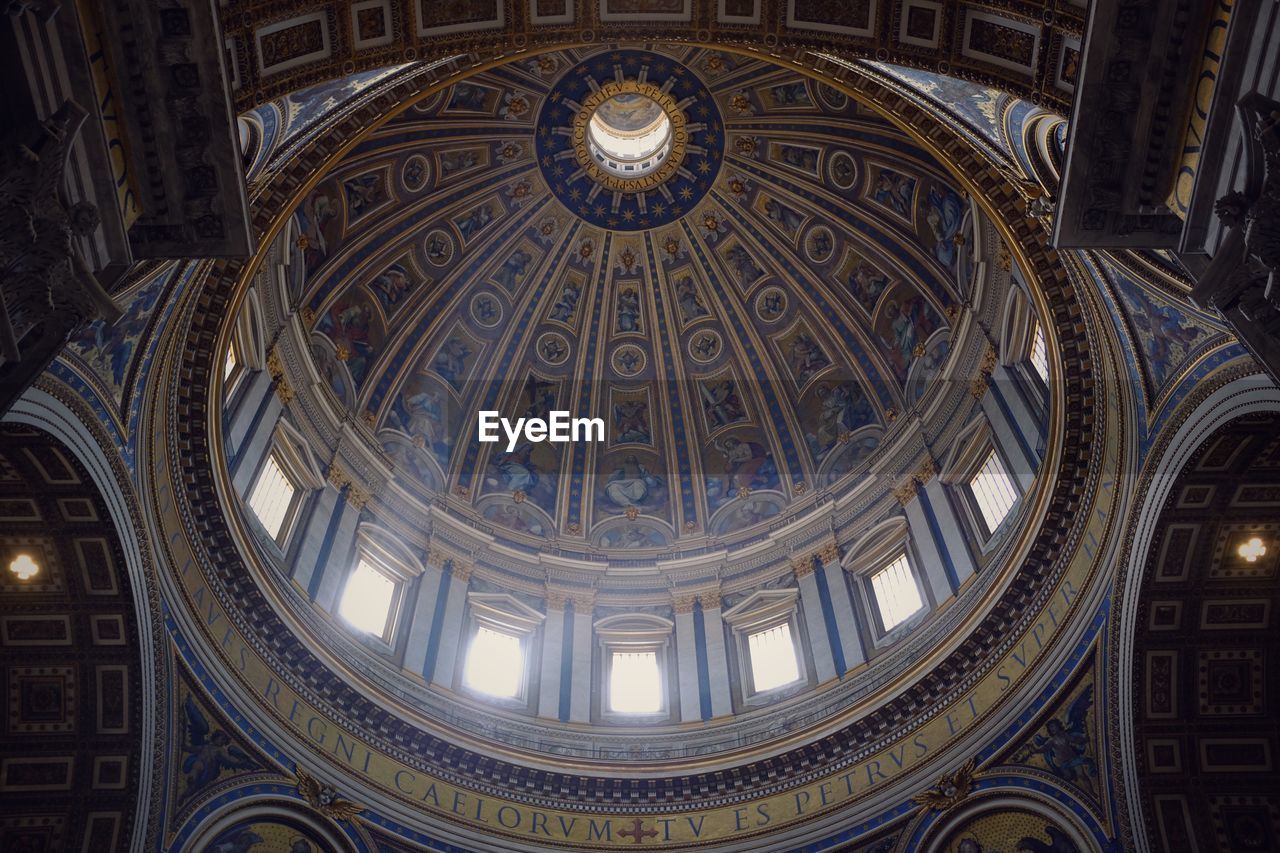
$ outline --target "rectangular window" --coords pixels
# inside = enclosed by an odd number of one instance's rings
[[[992,448],[978,471],[970,481],[970,490],[987,527],[988,533],[994,532],[1009,513],[1018,496],[1011,477],[996,452]]]
[[[491,629],[482,625],[478,629],[469,649],[464,676],[465,683],[472,689],[499,698],[514,698],[519,695],[524,667],[522,643],[519,637]]]
[[[1043,328],[1039,322],[1035,320],[1034,325],[1032,346],[1029,356],[1029,360],[1033,368],[1043,383],[1047,386],[1049,373],[1046,342]]]
[[[228,347],[226,358],[224,364],[224,384],[228,381],[235,372],[238,365],[238,361],[234,345]]]
[[[360,560],[347,581],[339,610],[340,615],[357,629],[385,638],[396,590],[396,582],[364,560]]]
[[[881,620],[885,631],[890,631],[919,610],[923,605],[919,590],[905,554],[900,554],[897,558],[871,576],[872,589],[881,616]]]
[[[274,540],[280,541],[283,528],[298,490],[285,473],[274,452],[268,455],[250,493],[248,503],[255,515]]]
[[[748,635],[748,647],[755,691],[766,691],[797,681],[800,676],[796,655],[789,624],[784,622],[771,628]]]
[[[609,688],[610,710],[619,713],[641,714],[658,713],[662,708],[662,688],[660,671],[656,651],[630,652],[613,651],[611,655]]]

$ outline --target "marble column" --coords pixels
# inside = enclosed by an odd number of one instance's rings
[[[839,551],[834,542],[820,550],[818,556],[819,570],[823,573],[838,628],[840,647],[843,653],[846,671],[856,667],[865,661],[866,657],[850,592],[839,557]]]
[[[461,644],[461,636],[464,632],[463,619],[472,566],[459,558],[452,558],[449,570],[450,577],[445,606],[439,632],[432,683],[451,690],[454,684]]]
[[[730,688],[729,668],[719,591],[712,593],[704,593],[700,595],[701,610],[705,643],[712,717],[720,717],[732,713],[732,702]]]
[[[428,561],[417,583],[416,595],[410,605],[410,624],[402,666],[413,675],[423,677],[432,632],[437,614],[443,576],[442,568]]]
[[[997,363],[992,371],[992,387],[998,390],[1007,404],[1018,434],[1038,466],[1041,457],[1043,442],[1047,431],[1046,402],[1042,400],[1043,390],[1028,376],[1035,372],[1028,369],[1027,375],[1020,374],[1018,369]]]
[[[673,605],[675,616],[675,664],[677,669],[680,715],[681,721],[693,721],[702,719],[697,656],[697,641],[693,613],[696,597],[691,595],[674,598]]]
[[[929,462],[909,480],[896,490],[895,494],[904,511],[910,533],[910,539],[921,564],[918,568],[921,572],[924,585],[929,591],[934,604],[940,604],[952,596],[959,582],[927,492],[922,491],[921,484],[936,479],[933,462]]]
[[[800,592],[801,606],[807,628],[810,648],[815,667],[815,673],[819,684],[837,676],[830,638],[815,575],[816,560],[811,555],[792,561],[792,569],[797,579]]]
[[[245,386],[236,397],[233,410],[226,425],[225,436],[228,450],[233,457],[237,456],[263,404],[272,392],[272,376],[265,370],[255,370],[242,380]]]
[[[966,534],[964,524],[947,492],[947,487],[938,477],[931,477],[918,490],[918,497],[927,516],[931,515],[941,538],[941,546],[950,571],[954,572],[956,583],[962,584],[975,573],[976,565],[973,555],[970,537]]]
[[[334,512],[338,514],[334,523],[327,529],[316,560],[314,572],[308,583],[308,589],[319,606],[331,612],[335,611],[347,578],[354,567],[354,546],[359,518],[369,498],[368,493],[351,481],[349,475],[331,466],[329,473],[329,483],[339,487],[340,493]]]
[[[590,722],[593,674],[592,660],[593,656],[593,636],[594,594],[580,594],[573,597],[572,664],[572,681],[570,695],[569,720],[573,722]]]
[[[284,402],[277,390],[281,387],[269,381],[264,385],[267,391],[255,406],[250,406],[248,399],[242,411],[249,419],[234,454],[233,486],[237,493],[247,497],[254,477],[269,446],[277,423],[283,410]],[[278,393],[269,393],[274,388]]]
[[[988,390],[981,398],[981,406],[991,427],[995,443],[999,445],[1020,494],[1024,493],[1030,488],[1040,463],[1028,441],[1019,431],[1019,426],[1007,398],[1008,388],[997,387],[994,372],[988,380]]]
[[[548,590],[546,597],[546,615],[542,627],[541,657],[539,670],[537,716],[556,720],[560,715],[561,680],[563,666],[564,637],[568,600],[565,593]]]

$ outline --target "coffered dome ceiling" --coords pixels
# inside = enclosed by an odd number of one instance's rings
[[[968,267],[962,229],[969,204],[938,163],[900,130],[831,87],[757,59],[697,48],[567,50],[519,60],[479,74],[413,105],[352,149],[304,199],[294,219],[302,254],[290,284],[311,337],[312,357],[337,405],[368,425],[406,492],[514,543],[541,548],[551,539],[570,551],[647,555],[751,538],[862,481],[893,422],[941,389]],[[605,421],[606,441],[594,444],[482,444],[475,441],[476,412],[486,408],[512,418],[562,410]],[[633,163],[607,153],[610,141],[639,154]]]
[[[855,800],[911,796],[1009,717],[1015,691],[1040,690],[1097,593],[1093,554],[1112,543],[1121,450],[1117,366],[1093,292],[1049,249],[1006,174],[977,158],[964,138],[860,70],[833,84],[763,60],[695,46],[592,46],[512,59],[474,72],[423,64],[392,73],[296,134],[262,121],[249,187],[261,248],[253,261],[201,265],[177,308],[142,435],[157,527],[185,605],[176,609],[185,637],[221,661],[259,729],[279,736],[350,797],[475,850],[564,846],[532,835],[554,813],[566,844],[592,847],[590,812],[649,838],[645,815],[678,813],[664,846],[730,843],[763,850],[754,834],[812,832],[808,796],[827,828],[853,820]],[[603,641],[642,622],[665,643],[661,712],[640,722],[606,707]],[[497,612],[527,628],[523,693],[485,698],[466,684],[469,633]],[[491,409],[513,418],[560,410],[605,421],[604,442],[506,447],[476,441],[476,411]],[[764,697],[747,690],[742,616],[790,619],[801,677]],[[341,609],[365,556],[387,569],[393,597],[380,626],[362,630]],[[987,527],[959,492],[1000,448],[1018,494]],[[294,518],[270,526],[253,499],[267,458],[297,474]],[[906,553],[917,602],[891,624],[868,588],[893,555]],[[1036,322],[1045,333],[1049,378],[1016,399]],[[734,813],[746,796],[762,823],[742,825]]]

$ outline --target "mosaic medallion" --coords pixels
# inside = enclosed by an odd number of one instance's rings
[[[502,304],[494,294],[486,292],[481,292],[472,297],[470,304],[470,310],[473,321],[484,328],[492,328],[497,326],[503,318]]]
[[[613,353],[611,360],[614,370],[620,375],[626,377],[636,376],[645,368],[646,358],[644,351],[639,347],[631,344],[627,344],[617,348]]]
[[[539,359],[550,366],[558,366],[566,362],[570,353],[570,348],[564,336],[556,332],[546,332],[539,337],[536,344],[536,349]]]
[[[722,350],[722,342],[719,334],[712,330],[701,330],[690,337],[688,345],[689,356],[696,362],[705,364],[715,360],[720,354]]]
[[[787,309],[788,302],[785,292],[777,287],[769,287],[760,292],[755,301],[755,311],[760,320],[767,323],[772,323],[780,319]]]

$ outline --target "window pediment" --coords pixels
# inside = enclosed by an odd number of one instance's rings
[[[788,618],[796,610],[799,590],[795,588],[787,589],[764,589],[753,592],[744,600],[723,613],[721,618],[736,631],[749,632],[766,627],[771,624]]]

